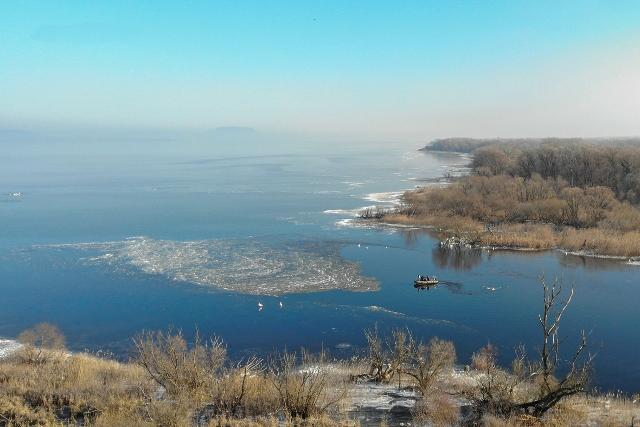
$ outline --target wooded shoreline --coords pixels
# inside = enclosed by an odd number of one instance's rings
[[[458,148],[461,143],[459,139],[449,141],[450,148],[467,150],[473,156],[469,175],[457,178],[445,187],[427,186],[405,192],[401,203],[397,208],[360,216],[391,224],[430,226],[437,231],[441,240],[456,238],[461,244],[476,247],[543,250],[556,249],[588,255],[608,256],[634,259],[640,255],[640,145],[630,143],[596,144],[573,140],[568,141],[542,140],[532,145],[522,146],[513,141],[476,141],[477,148],[473,149],[474,140],[464,140],[464,148]],[[446,149],[448,145],[446,141],[436,141],[438,149]]]

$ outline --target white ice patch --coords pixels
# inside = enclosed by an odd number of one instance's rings
[[[381,192],[377,193],[371,193],[365,196],[364,199],[370,201],[377,203],[398,204],[404,192]]]
[[[395,407],[399,407],[412,408],[419,397],[415,391],[402,389],[398,390],[396,385],[392,384],[362,383],[357,383],[354,386],[350,396],[352,405],[358,408],[363,408],[367,407],[374,408],[378,410],[388,411]]]
[[[359,264],[347,261],[340,256],[341,245],[329,242],[306,242],[282,244],[272,244],[246,239],[188,241],[158,240],[146,237],[136,237],[118,242],[71,244],[55,246],[59,248],[68,248],[102,252],[98,255],[82,258],[86,263],[109,266],[115,270],[130,267],[147,274],[163,276],[173,281],[186,282],[223,289],[235,292],[260,295],[276,295],[338,289],[356,291],[372,291],[379,287],[375,279],[362,276]]]
[[[323,211],[324,214],[339,215],[343,216],[345,215],[353,217],[358,217],[363,210],[368,209],[374,209],[377,207],[374,205],[370,206],[366,206],[353,209],[331,209]]]
[[[349,181],[343,181],[342,183],[346,185],[351,188],[361,187],[361,186],[365,185],[365,182]]]
[[[19,349],[23,345],[14,340],[0,339],[0,360],[8,356]]]

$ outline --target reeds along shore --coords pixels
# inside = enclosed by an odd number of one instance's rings
[[[609,147],[576,145],[541,145],[529,149],[495,144],[474,151],[471,175],[463,177],[444,187],[426,187],[404,193],[404,202],[398,209],[386,212],[380,220],[392,223],[433,226],[445,237],[457,236],[473,245],[506,248],[548,249],[557,248],[588,254],[627,257],[640,257],[640,209],[636,206],[640,199],[640,146]]]

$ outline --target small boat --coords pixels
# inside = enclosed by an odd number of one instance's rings
[[[418,287],[427,286],[431,286],[436,285],[440,282],[439,281],[436,276],[419,276],[417,280],[414,281],[414,286]]]

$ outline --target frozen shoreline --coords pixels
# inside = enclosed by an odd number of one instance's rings
[[[369,193],[361,195],[359,199],[375,203],[374,205],[361,206],[356,208],[348,209],[328,209],[323,211],[324,214],[337,215],[347,215],[347,218],[342,218],[335,222],[335,226],[342,227],[367,228],[371,226],[372,221],[362,222],[358,221],[360,212],[366,209],[391,209],[401,204],[403,195],[407,192],[418,187],[415,185],[401,190]],[[417,177],[409,178],[406,182],[419,182],[428,183],[428,185],[446,185],[450,183],[450,177],[455,177],[464,175],[470,169],[466,166],[472,157],[465,153],[446,153],[452,155],[459,159],[460,163],[441,165],[442,174],[436,177],[430,178],[421,178]],[[422,228],[416,226],[377,222],[376,225],[391,228]]]
[[[3,359],[9,356],[22,347],[22,345],[15,340],[10,339],[0,338],[0,359]]]

